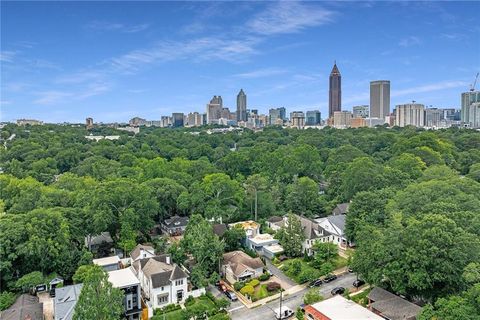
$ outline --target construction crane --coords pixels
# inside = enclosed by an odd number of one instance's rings
[[[471,92],[475,91],[475,87],[479,76],[479,72],[477,72],[475,79],[473,83],[473,84],[470,85],[470,90]]]

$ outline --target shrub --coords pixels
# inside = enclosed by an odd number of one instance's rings
[[[245,248],[244,251],[246,254],[253,258],[259,257],[258,256],[257,252],[251,249]]]
[[[230,301],[224,298],[218,298],[220,299],[216,299],[215,302],[216,307],[221,310],[224,309],[225,309],[230,305]]]
[[[185,305],[187,306],[191,305],[195,303],[195,298],[192,297],[194,296],[189,296],[185,301]]]
[[[235,290],[238,291],[239,291],[245,286],[245,282],[240,281],[235,283],[234,282],[234,286],[233,284]]]
[[[248,295],[250,296],[254,294],[255,290],[253,286],[249,285],[245,285],[240,291],[243,295]]]
[[[255,287],[259,285],[260,283],[261,282],[257,279],[253,279],[246,285],[249,285],[253,287]]]
[[[215,298],[213,294],[209,291],[207,291],[205,295],[206,295],[207,299],[208,298],[213,302],[215,302]]]
[[[42,273],[38,271],[34,271],[21,277],[16,283],[16,287],[19,289],[23,290],[25,292],[34,287],[37,285],[42,284],[44,280],[43,274]]]
[[[257,278],[261,281],[265,281],[267,280],[271,277],[270,273],[266,272],[264,273],[260,276]]]
[[[154,310],[154,315],[162,314],[171,312],[176,310],[180,310],[181,308],[181,306],[177,304],[170,304],[162,308],[158,308]]]
[[[266,290],[270,292],[275,291],[281,289],[281,287],[279,283],[275,282],[270,282],[271,283],[268,283],[266,288],[268,289]]]
[[[323,300],[323,296],[320,294],[318,289],[312,289],[305,294],[304,299],[304,303],[308,305],[318,302],[322,301]]]
[[[300,273],[298,277],[298,280],[302,283],[303,283],[315,280],[317,276],[316,272],[310,269],[303,269]]]
[[[6,309],[12,305],[15,301],[16,297],[16,294],[11,292],[2,292],[0,295],[0,311],[2,311]]]
[[[276,265],[280,263],[280,260],[276,257],[274,257],[272,261],[272,263]]]

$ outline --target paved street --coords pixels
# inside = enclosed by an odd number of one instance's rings
[[[229,309],[232,319],[237,320],[260,320],[275,319],[273,311],[274,309],[279,308],[279,301],[278,299],[260,307],[249,309],[245,307],[241,308],[231,306]],[[323,284],[319,289],[322,295],[327,298],[331,296],[330,291],[335,287],[341,286],[347,288],[351,288],[352,284],[356,277],[355,273],[347,273],[338,277],[338,279],[326,284]],[[286,297],[283,300],[283,305],[287,306],[295,311],[303,302],[303,297],[308,289],[306,289]]]
[[[274,265],[273,265],[269,259],[265,259],[267,269],[271,272],[270,273],[274,275],[288,285],[288,287],[287,288],[283,287],[286,289],[288,289],[288,288],[296,285],[296,283],[288,277],[280,270]]]

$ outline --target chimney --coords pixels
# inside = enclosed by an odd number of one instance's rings
[[[144,248],[142,247],[140,247],[140,258],[145,258],[146,256],[146,254],[144,252]]]
[[[166,258],[166,264],[170,265],[171,263],[171,259],[170,255],[167,255]]]

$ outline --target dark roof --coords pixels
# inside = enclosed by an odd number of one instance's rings
[[[37,297],[27,294],[23,294],[18,297],[14,304],[4,311],[0,312],[0,320],[43,320],[43,303],[39,303],[39,301]]]
[[[140,264],[142,269],[143,268],[144,268],[147,262],[151,259],[153,259],[159,262],[163,262],[166,263],[167,261],[167,257],[171,257],[170,256],[169,254],[161,254],[163,255],[158,255],[153,257],[140,259],[134,262],[132,265],[137,272],[138,272]]]
[[[227,230],[227,225],[225,224],[214,224],[213,227],[213,231],[217,236],[221,237]]]
[[[177,265],[175,265],[172,273],[171,274],[170,280],[174,280],[186,278],[187,276],[187,274]]]
[[[254,269],[263,268],[264,265],[260,258],[253,258],[248,255],[242,251],[234,251],[223,254],[223,263],[229,265],[235,275],[237,276],[244,272],[245,270],[250,269]]]
[[[372,302],[369,306],[382,314],[381,315],[388,318],[392,320],[414,320],[421,310],[421,307],[402,298],[388,291],[378,287],[375,287],[367,296]]]
[[[267,221],[273,223],[279,222],[284,220],[283,219],[283,218],[279,216],[274,216],[270,217]]]
[[[315,221],[311,219],[302,216],[296,215],[295,215],[300,221],[302,227],[304,231],[305,239],[309,240],[314,239],[325,237],[330,235],[330,233],[325,230]]]
[[[189,219],[188,217],[178,216],[176,215],[168,219],[165,219],[163,223],[167,228],[173,228],[186,227],[188,223]]]
[[[334,209],[332,213],[334,214],[332,215],[346,214],[348,212],[349,206],[351,204],[347,203],[339,203]]]

